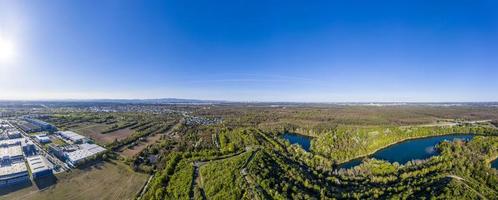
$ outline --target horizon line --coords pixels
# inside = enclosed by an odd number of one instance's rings
[[[498,103],[498,100],[487,100],[465,101],[457,101],[459,100],[451,101],[387,101],[370,101],[366,100],[350,101],[293,101],[291,100],[287,101],[283,100],[278,101],[264,100],[260,101],[256,100],[234,100],[212,99],[181,98],[169,97],[165,97],[163,98],[52,98],[46,99],[42,98],[28,99],[0,99],[0,102],[38,102],[42,101],[47,102],[89,102],[96,101],[94,102],[103,101],[143,101],[166,100],[193,101],[213,102],[236,103],[311,103],[326,104],[355,103]]]

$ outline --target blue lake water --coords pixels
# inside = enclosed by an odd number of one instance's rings
[[[451,141],[456,139],[467,140],[472,139],[474,135],[470,134],[460,134],[456,135],[451,135],[439,136],[424,138],[414,139],[401,142],[387,147],[376,152],[368,157],[391,162],[397,162],[403,164],[411,160],[420,159],[425,159],[435,155],[438,153],[435,148],[437,144],[445,140]],[[363,158],[358,158],[345,163],[338,166],[341,168],[351,168],[358,165],[362,162]]]
[[[498,169],[498,159],[495,159],[495,160],[491,162],[491,167],[497,169]]]
[[[309,151],[311,146],[311,140],[312,138],[307,136],[291,133],[284,133],[283,138],[287,140],[292,144],[297,144],[301,146],[304,150]]]

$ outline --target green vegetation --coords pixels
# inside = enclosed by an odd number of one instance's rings
[[[462,126],[440,127],[422,127],[418,126],[410,127],[367,127],[363,128],[355,127],[337,127],[335,130],[321,134],[316,138],[312,140],[312,151],[316,153],[335,160],[338,162],[342,162],[354,158],[366,155],[389,145],[406,139],[458,133],[492,134],[498,135],[498,131],[495,129],[487,127],[474,125],[460,125]]]
[[[201,184],[207,198],[212,199],[232,199],[236,200],[242,198],[245,191],[245,183],[244,179],[241,174],[241,171],[245,162],[248,160],[252,152],[247,152],[237,156],[223,160],[215,161],[211,162],[205,165],[200,167],[200,180],[202,180],[202,184]]]
[[[164,193],[165,193],[164,198],[169,199],[189,199],[190,189],[193,180],[192,179],[193,171],[194,169],[192,163],[187,161],[188,160],[182,160],[175,169],[175,173],[171,176],[169,184]]]
[[[144,112],[101,113],[87,112],[62,112],[49,115],[48,121],[69,130],[81,127],[99,127],[99,134],[110,136],[124,130],[133,132],[124,138],[113,141],[106,146],[116,151],[136,149],[137,153],[122,159],[135,170],[154,174],[140,199],[435,199],[498,199],[498,171],[490,167],[490,161],[498,157],[498,131],[495,124],[498,119],[498,108],[462,107],[395,106],[381,107],[324,105],[262,106],[235,105],[189,105],[163,106],[170,110],[182,110],[182,115]],[[370,154],[382,148],[407,139],[450,134],[454,133],[471,133],[478,134],[470,141],[446,141],[437,145],[438,154],[425,160],[414,160],[401,164],[366,158],[363,163],[351,169],[340,169],[338,164],[348,160]],[[287,131],[312,137],[311,151],[307,151],[282,139],[282,133]],[[185,117],[191,120],[221,119],[220,123],[186,123]],[[153,138],[152,142],[143,142],[148,138]]]

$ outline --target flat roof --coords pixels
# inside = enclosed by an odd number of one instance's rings
[[[17,163],[13,163],[9,165],[0,166],[0,180],[3,180],[13,178],[20,176],[27,175],[28,173],[27,168],[24,162],[21,162]]]
[[[66,152],[67,155],[69,160],[74,163],[99,153],[105,151],[106,149],[95,144],[89,144],[85,143],[85,144],[78,145],[79,149],[75,151],[70,152]]]
[[[31,171],[31,173],[35,173],[47,170],[51,170],[48,166],[47,162],[46,162],[45,158],[40,155],[37,155],[29,157],[26,158],[30,169]]]
[[[23,156],[23,154],[22,149],[20,145],[14,145],[16,146],[0,147],[0,158],[2,158],[6,156],[12,157]]]
[[[35,138],[39,140],[50,140],[50,139],[47,135],[43,134],[39,135],[35,135]]]
[[[0,146],[7,146],[16,145],[20,145],[23,139],[24,138],[14,138],[16,139],[12,139],[0,140]]]
[[[80,139],[85,139],[85,137],[76,133],[72,131],[60,131],[59,134],[73,141],[82,140]]]

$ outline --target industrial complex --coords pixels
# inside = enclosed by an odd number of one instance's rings
[[[56,128],[49,124],[39,120],[24,117],[16,120],[12,124],[11,121],[0,119],[0,188],[18,184],[28,183],[44,177],[51,176],[56,173],[75,167],[85,162],[106,151],[106,149],[93,143],[90,139],[71,131],[56,131]],[[57,144],[53,143],[54,140],[60,141]]]

